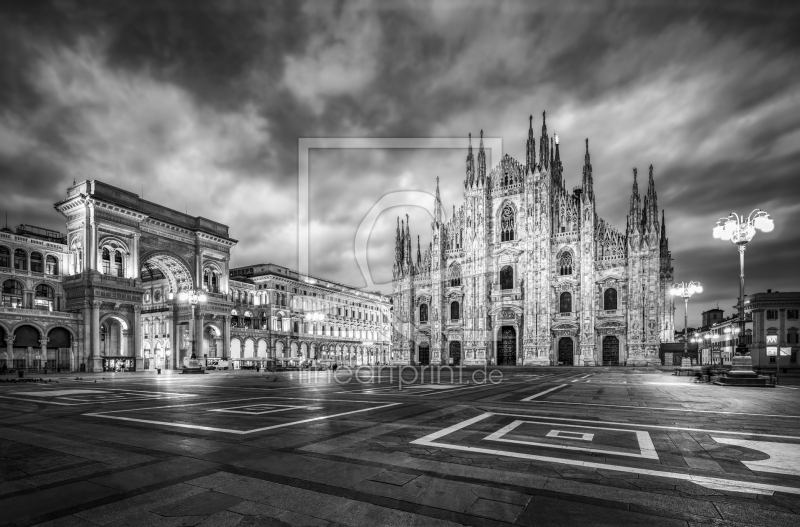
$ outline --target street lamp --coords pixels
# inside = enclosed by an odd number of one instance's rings
[[[740,257],[740,291],[738,308],[739,318],[738,323],[740,336],[737,342],[736,355],[749,357],[744,341],[745,328],[744,307],[744,254],[747,243],[751,241],[755,234],[757,229],[766,232],[771,232],[774,228],[774,222],[766,212],[759,209],[754,209],[747,218],[732,213],[726,218],[722,218],[718,220],[713,230],[714,238],[728,240],[737,245]],[[748,362],[752,365],[751,357]]]
[[[688,299],[695,293],[702,293],[703,289],[699,282],[692,281],[688,283],[682,282],[678,284],[673,284],[671,291],[671,296],[680,296],[684,298],[685,304],[684,344],[684,353],[683,357],[685,360],[688,356]]]
[[[192,354],[191,359],[196,359],[195,344],[195,334],[194,330],[195,316],[195,308],[199,302],[205,302],[207,298],[203,290],[186,290],[179,292],[178,297],[180,301],[188,301],[191,307],[192,314],[190,322],[191,346]]]

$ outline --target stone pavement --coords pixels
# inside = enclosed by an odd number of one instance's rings
[[[361,382],[337,383],[326,372],[302,373],[213,372],[203,376],[123,374],[48,375],[44,384],[0,384],[0,525],[294,525],[298,526],[469,525],[799,525],[800,516],[800,378],[783,378],[780,388],[765,390],[704,385],[666,373],[552,369],[544,371],[505,371],[502,383],[481,385],[482,374],[464,370],[460,378],[405,370],[406,383],[399,390],[396,371],[360,370]]]

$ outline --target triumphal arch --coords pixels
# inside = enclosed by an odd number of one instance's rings
[[[78,326],[75,363],[84,364],[87,371],[175,368],[194,353],[199,358],[205,354],[204,328],[213,327],[218,338],[214,353],[227,357],[230,340],[230,322],[232,303],[227,298],[230,251],[237,241],[229,237],[228,226],[202,217],[185,214],[143,199],[137,194],[94,180],[73,184],[68,190],[68,197],[54,205],[67,219],[67,267],[63,282],[65,311],[83,313]],[[201,289],[207,299],[193,308],[179,293]]]

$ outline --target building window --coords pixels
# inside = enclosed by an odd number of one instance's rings
[[[563,276],[572,274],[572,257],[571,253],[565,252],[559,258],[558,262],[559,274]]]
[[[461,272],[460,265],[456,263],[450,266],[450,287],[456,287],[461,285]]]
[[[6,268],[10,268],[11,266],[10,250],[6,247],[0,246],[0,267]]]
[[[53,255],[48,255],[46,258],[46,274],[51,275],[58,275],[58,261]]]
[[[14,269],[18,270],[27,271],[27,255],[24,250],[19,249],[14,250]]]
[[[121,277],[125,276],[124,268],[123,257],[120,251],[115,251],[114,261],[116,276]]]
[[[796,350],[792,350],[791,352],[790,359],[791,363],[797,363],[797,352]]]
[[[54,292],[52,288],[45,284],[41,284],[35,287],[35,308],[47,311],[53,311]]]
[[[3,293],[2,302],[3,306],[8,307],[20,308],[23,307],[22,299],[23,295],[23,289],[20,283],[14,280],[6,280],[3,284]]]
[[[568,314],[572,311],[571,307],[572,299],[571,293],[567,292],[563,292],[560,296],[560,313],[564,314]]]
[[[43,258],[41,253],[36,252],[32,252],[30,256],[31,264],[31,272],[43,273]]]
[[[427,304],[421,304],[420,309],[419,315],[419,319],[420,323],[424,323],[428,322],[428,308]]]
[[[102,252],[102,268],[103,274],[110,275],[110,266],[111,264],[110,253],[108,249],[104,248]]]
[[[514,288],[513,279],[513,268],[510,266],[506,266],[501,269],[500,274],[500,290],[509,290]]]
[[[769,358],[769,362],[771,363],[775,363],[776,361],[776,357],[774,356],[770,356]]]
[[[501,242],[515,240],[515,214],[513,209],[510,204],[506,204],[501,214],[501,220],[500,224],[501,230]]]
[[[774,320],[778,319],[778,311],[776,310],[766,310],[766,318],[769,320]]]
[[[616,289],[612,288],[608,288],[604,293],[604,310],[617,310],[617,293]]]
[[[793,320],[797,320],[799,318],[798,313],[799,315],[800,310],[794,309],[788,309],[787,312],[787,319]]]
[[[787,344],[800,344],[800,335],[797,328],[791,328],[787,330],[786,340]]]
[[[450,315],[451,320],[460,320],[460,306],[459,302],[455,301],[451,303],[450,308]]]

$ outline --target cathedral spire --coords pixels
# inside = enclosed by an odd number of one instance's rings
[[[639,232],[641,228],[641,202],[639,194],[637,178],[638,170],[634,166],[633,170],[634,180],[632,188],[632,194],[630,199],[629,222],[628,228],[631,235]]]
[[[544,111],[542,114],[543,118],[542,129],[540,140],[540,156],[541,162],[544,168],[548,170],[549,164],[549,160],[550,156],[549,149],[549,142],[547,134],[546,121],[546,114]]]
[[[535,158],[535,141],[533,133],[532,124],[532,114],[529,118],[529,125],[528,138],[526,148],[526,167],[529,173],[533,173],[535,170],[536,161]]]
[[[409,223],[410,225],[408,214],[406,214],[405,233],[405,242],[406,244],[404,249],[405,263],[410,267],[412,263],[411,239],[410,232]]]
[[[438,225],[440,225],[442,221],[442,205],[440,196],[439,183],[439,178],[437,175],[436,180],[436,188],[434,210],[434,222]]]
[[[590,159],[589,146],[589,141],[587,137],[585,140],[586,144],[585,159],[585,163],[583,169],[583,180],[582,182],[583,194],[584,199],[593,200],[593,188],[592,167]]]
[[[418,271],[421,267],[422,261],[422,256],[420,246],[420,237],[418,234],[417,260],[416,263]]]
[[[475,177],[475,168],[471,142],[471,132],[469,138],[468,152],[466,162],[466,177],[465,186],[470,189],[473,186]]]
[[[397,219],[396,240],[395,255],[395,259],[398,264],[401,260],[401,237],[400,222],[400,218],[398,215]]]
[[[399,256],[398,263],[402,264],[405,260],[405,244],[406,246],[405,239],[405,225],[401,219],[400,221],[400,227],[399,225],[400,235],[399,240],[400,244],[399,249]]]
[[[480,132],[480,141],[478,159],[478,181],[482,186],[485,182],[486,172],[486,161],[483,140],[483,129]]]

